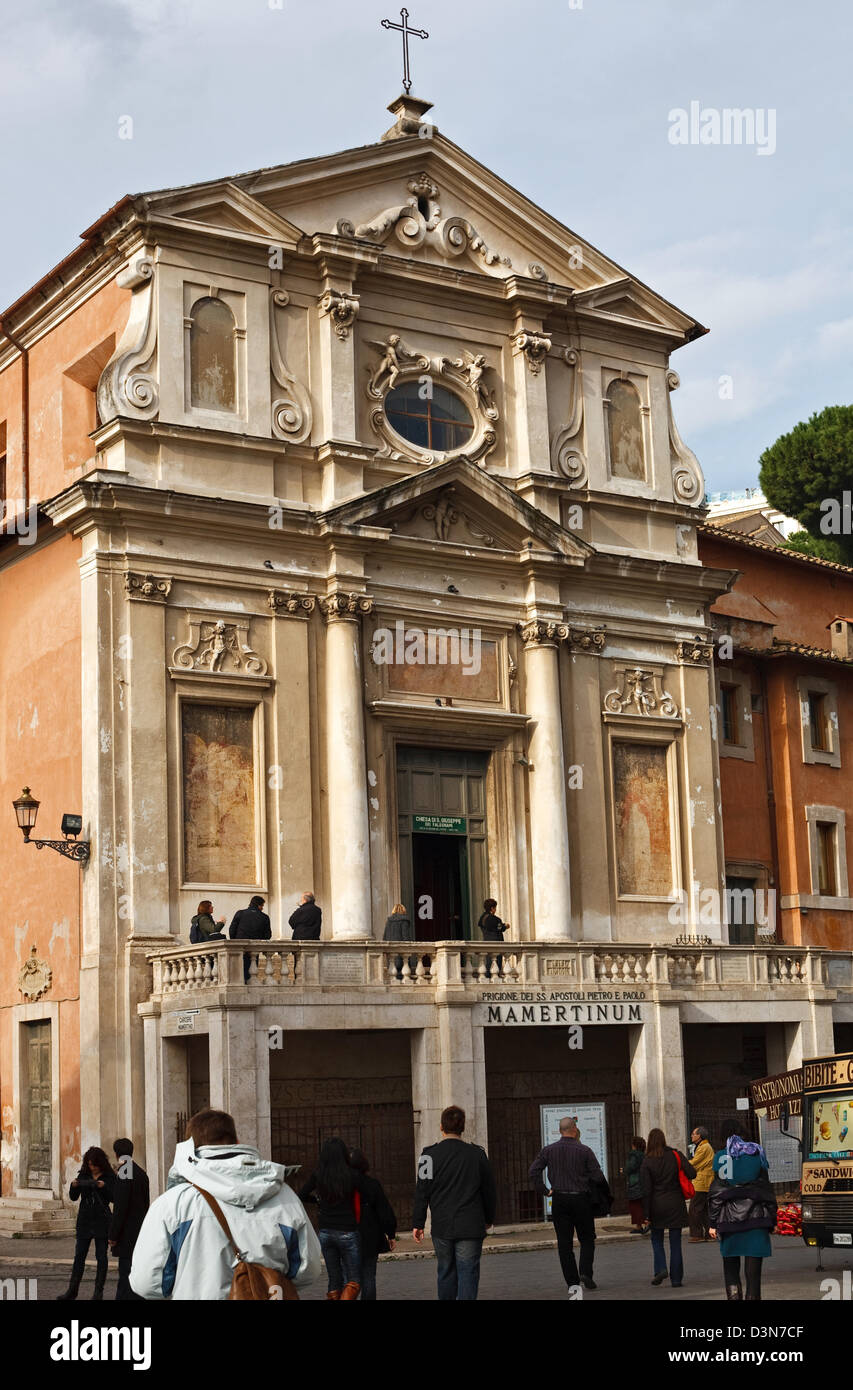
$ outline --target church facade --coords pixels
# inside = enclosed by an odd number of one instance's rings
[[[704,479],[673,418],[671,354],[705,330],[443,137],[415,98],[400,97],[379,143],[318,159],[122,200],[87,232],[82,247],[1,318],[0,367],[7,516],[38,514],[33,537],[9,524],[0,543],[3,805],[29,784],[49,816],[80,807],[91,856],[82,869],[4,836],[0,866],[7,893],[0,1070],[4,1220],[49,1219],[85,1147],[131,1133],[159,1191],[185,1116],[206,1102],[232,1111],[241,1136],[284,1161],[310,1162],[319,1141],[336,1131],[365,1148],[404,1211],[418,1146],[434,1138],[441,1107],[456,1101],[498,1165],[503,1220],[533,1219],[539,1208],[526,1180],[544,1105],[602,1104],[614,1180],[632,1131],[659,1123],[681,1143],[701,1104],[730,1107],[749,1080],[833,1047],[833,1027],[853,1019],[851,955],[804,947],[730,945],[723,910],[697,920],[697,890],[725,899],[711,604],[736,577],[698,562]],[[203,899],[225,920],[260,893],[274,929],[270,944],[190,946],[189,922]],[[291,942],[287,918],[308,890],[324,912],[320,942]],[[385,918],[400,901],[415,924],[415,950],[382,941]],[[509,925],[502,946],[485,946],[477,922],[487,897]]]

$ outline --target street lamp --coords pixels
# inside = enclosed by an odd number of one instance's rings
[[[35,828],[40,802],[33,797],[29,787],[25,787],[20,797],[13,801],[17,823],[23,834],[25,844],[34,844],[38,850],[47,847],[79,863],[86,863],[90,856],[90,842],[75,839],[82,828],[82,816],[67,812],[62,819],[61,829],[66,838],[62,840],[45,840],[31,839],[31,831]]]

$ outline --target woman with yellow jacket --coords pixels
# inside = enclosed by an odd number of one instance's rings
[[[696,1145],[691,1161],[697,1175],[693,1181],[694,1193],[689,1209],[690,1243],[699,1243],[710,1240],[708,1214],[708,1194],[714,1175],[713,1165],[714,1151],[709,1141],[709,1133],[706,1127],[698,1126],[692,1130],[691,1142]]]

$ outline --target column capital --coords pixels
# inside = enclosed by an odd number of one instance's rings
[[[516,625],[525,645],[526,650],[536,649],[540,647],[549,646],[556,647],[558,643],[567,640],[570,635],[570,630],[567,624],[548,620],[532,619]]]
[[[126,595],[130,598],[165,603],[169,596],[172,585],[172,579],[148,574],[142,574],[131,572],[126,572],[124,578]]]
[[[371,596],[357,593],[348,593],[344,591],[336,591],[330,595],[319,600],[320,609],[327,623],[337,620],[357,622],[360,616],[372,613],[374,609],[374,600]]]
[[[268,603],[271,610],[276,616],[287,615],[302,617],[307,617],[314,611],[316,602],[315,597],[304,593],[297,593],[274,590],[269,590],[268,595]]]

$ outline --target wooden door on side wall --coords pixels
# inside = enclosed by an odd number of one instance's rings
[[[27,1188],[50,1189],[52,1156],[52,1089],[51,1024],[49,1020],[23,1024],[26,1061],[26,1084],[25,1091],[27,1146],[25,1179]]]

